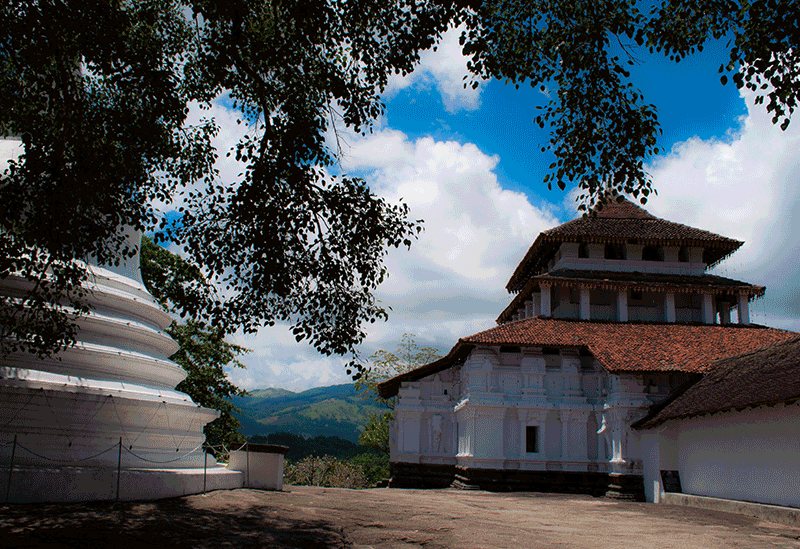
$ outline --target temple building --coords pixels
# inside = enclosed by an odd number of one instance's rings
[[[715,361],[797,337],[796,333],[750,324],[749,303],[766,292],[764,287],[710,274],[706,271],[737,250],[743,242],[658,218],[625,199],[539,234],[505,286],[514,297],[497,319],[497,327],[460,339],[445,357],[385,381],[378,387],[383,398],[398,396],[391,436],[392,486],[446,486],[592,493],[644,499],[642,432],[631,425],[646,416],[652,407],[699,378]]]

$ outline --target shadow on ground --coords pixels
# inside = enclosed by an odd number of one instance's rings
[[[218,547],[288,547],[307,548],[330,547],[348,547],[345,536],[335,525],[323,519],[317,520],[288,519],[262,507],[243,508],[238,506],[206,508],[199,508],[192,500],[177,498],[152,502],[100,502],[85,504],[56,504],[0,505],[0,546],[10,548],[39,548],[43,549],[104,547],[108,548],[151,547],[160,549]]]

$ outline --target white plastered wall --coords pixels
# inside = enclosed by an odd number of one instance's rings
[[[657,502],[660,498],[660,470],[679,470],[683,493],[780,505],[800,507],[800,404],[786,406],[762,407],[735,412],[720,413],[666,423],[654,429],[643,432],[642,441],[645,464],[645,485],[647,500]]]

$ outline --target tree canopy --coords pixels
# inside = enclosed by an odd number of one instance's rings
[[[677,62],[701,50],[712,40],[723,40],[729,49],[729,58],[720,60],[721,84],[732,83],[756,92],[756,103],[767,101],[766,109],[774,115],[772,121],[786,130],[800,94],[800,10],[793,0],[592,0],[466,0],[472,9],[460,12],[466,27],[461,39],[465,55],[471,56],[469,67],[475,78],[497,78],[517,85],[528,84],[550,94],[550,100],[535,121],[541,128],[550,128],[550,141],[539,151],[556,156],[544,181],[551,187],[554,182],[562,191],[569,184],[579,185],[579,210],[589,211],[590,207],[614,194],[637,196],[644,205],[653,188],[644,163],[662,150],[657,140],[661,132],[655,105],[649,104],[631,77],[630,67],[643,62],[644,54],[662,54]]]
[[[134,255],[124,242],[122,228],[161,229],[157,236],[185,247],[189,261],[200,268],[217,291],[216,299],[201,304],[195,315],[227,330],[240,326],[247,332],[282,320],[291,323],[296,339],[307,339],[323,354],[352,352],[364,336],[363,324],[387,317],[371,293],[387,274],[381,262],[387,247],[409,246],[421,228],[403,204],[390,204],[372,193],[364,180],[329,173],[335,158],[324,137],[334,123],[362,132],[384,111],[379,95],[391,73],[411,71],[421,50],[430,47],[447,25],[447,8],[414,0],[382,1],[290,2],[179,0],[12,0],[0,6],[0,135],[19,137],[25,153],[4,172],[0,186],[0,278],[19,273],[29,284],[27,296],[2,296],[2,351],[15,349],[48,354],[75,341],[71,315],[88,310],[80,288],[88,273],[79,261],[93,256],[101,264],[116,263],[121,255]],[[211,118],[192,125],[186,121],[192,103],[204,108],[222,97],[240,111],[246,135],[230,149],[245,168],[237,181],[221,181],[213,165],[218,154],[210,143],[218,128]],[[159,219],[153,202],[176,203],[179,217],[171,223]]]
[[[394,352],[381,349],[377,351],[369,357],[367,366],[363,370],[362,375],[355,381],[355,389],[362,398],[371,398],[384,405],[390,410],[394,410],[395,398],[385,399],[380,396],[377,386],[382,381],[429,363],[441,357],[437,348],[426,346],[421,346],[416,342],[414,334],[404,333]]]
[[[657,112],[636,87],[627,68],[639,62],[636,52],[653,51],[679,61],[713,40],[729,41],[729,58],[720,61],[721,81],[752,89],[784,130],[796,106],[800,82],[797,5],[791,0],[537,0],[354,0],[282,1],[230,0],[8,0],[0,8],[0,135],[19,137],[25,152],[0,178],[0,278],[19,275],[28,282],[26,295],[3,295],[0,310],[0,351],[21,350],[47,355],[75,340],[71,314],[87,312],[82,286],[88,275],[81,261],[92,257],[107,265],[135,252],[125,245],[122,228],[159,229],[158,236],[185,248],[188,260],[202,271],[213,289],[193,314],[226,330],[289,322],[297,339],[307,339],[322,353],[352,354],[365,335],[364,326],[388,315],[372,295],[386,275],[382,260],[388,247],[409,246],[421,228],[404,204],[388,204],[358,178],[332,175],[339,151],[325,137],[338,127],[366,133],[384,108],[379,97],[392,73],[407,74],[447,28],[463,24],[462,44],[474,78],[496,78],[549,91],[551,99],[535,122],[552,132],[542,152],[555,155],[546,184],[579,185],[581,210],[616,193],[628,193],[644,202],[653,189],[644,164],[660,150]],[[244,165],[237,181],[222,181],[214,166],[217,154],[210,141],[219,129],[210,117],[192,125],[186,119],[193,104],[205,109],[222,99],[239,111],[245,135],[227,151]],[[178,218],[159,217],[155,202],[176,206]]]

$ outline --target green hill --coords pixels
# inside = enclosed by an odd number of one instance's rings
[[[265,389],[250,391],[250,396],[234,398],[234,405],[242,411],[237,416],[242,424],[241,432],[247,436],[260,434],[265,435],[278,432],[288,432],[305,437],[334,436],[357,443],[359,435],[371,413],[382,413],[386,409],[369,399],[361,398],[355,391],[353,383],[333,386],[316,388],[297,393],[281,389]]]

